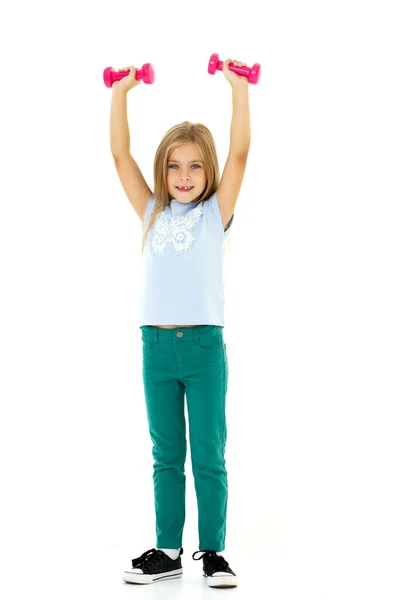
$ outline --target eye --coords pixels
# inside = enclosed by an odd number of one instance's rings
[[[169,168],[176,167],[179,165],[175,164],[170,164],[168,167]],[[190,166],[194,167],[201,168],[201,166],[197,164],[194,164]]]

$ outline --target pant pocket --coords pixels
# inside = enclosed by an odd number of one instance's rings
[[[143,350],[149,350],[153,348],[154,344],[154,342],[147,340],[142,337],[142,346]]]
[[[212,351],[219,351],[224,349],[224,343],[223,339],[221,335],[207,335],[199,336],[198,342],[198,346],[203,350]]]

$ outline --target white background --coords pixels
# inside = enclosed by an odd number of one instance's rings
[[[141,369],[141,343],[137,307],[142,227],[119,182],[109,147],[110,90],[103,84],[103,69],[152,62],[156,72],[155,84],[137,86],[127,94],[132,153],[153,190],[153,158],[166,129],[186,119],[206,124],[214,135],[222,173],[228,151],[232,104],[230,85],[219,70],[213,77],[206,72],[211,53],[263,67],[258,85],[250,85],[251,149],[225,259],[225,337],[229,363],[227,464],[229,487],[226,557],[236,570],[248,556],[261,572],[269,561],[323,561],[329,578],[313,591],[322,599],[359,592],[399,598],[387,577],[400,567],[399,403],[400,399],[399,178],[400,139],[399,26],[395,2],[315,1],[245,2],[116,2],[22,2],[2,7],[1,76],[0,352],[1,386],[1,524],[2,572],[13,582],[8,597],[20,597],[22,586],[41,590],[41,597],[64,596],[69,585],[101,595],[101,576],[114,556],[116,588],[122,590],[121,575],[129,560],[155,545],[151,442],[147,427]],[[187,473],[187,513],[183,544],[187,566],[198,547],[196,501],[188,446]],[[385,573],[375,588],[369,582],[379,561]],[[287,573],[270,597],[286,597]],[[307,579],[287,597],[308,595]],[[357,584],[352,578],[355,564],[362,565]]]

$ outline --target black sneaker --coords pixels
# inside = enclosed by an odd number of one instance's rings
[[[124,581],[130,583],[146,584],[173,579],[180,578],[183,572],[181,560],[181,556],[183,553],[183,548],[181,548],[177,559],[173,560],[161,550],[153,548],[137,558],[132,560],[132,567],[125,571],[123,577]]]
[[[195,560],[199,560],[203,557],[203,576],[206,580],[209,587],[233,587],[237,586],[237,576],[231,569],[228,562],[220,555],[217,555],[216,551],[197,551],[191,556]],[[203,552],[203,555],[197,558],[194,557],[197,552]]]

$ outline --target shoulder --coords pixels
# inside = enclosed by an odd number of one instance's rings
[[[145,212],[143,220],[143,227],[145,227],[154,209],[155,203],[155,195],[156,194],[152,193],[148,201]]]
[[[226,236],[230,229],[233,219],[235,213],[229,214],[224,212],[223,208],[220,203],[218,197],[218,190],[212,194],[209,199],[204,202],[205,205],[208,205],[208,209],[210,212],[213,218],[218,219]]]

